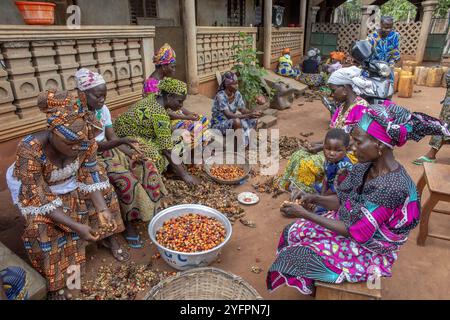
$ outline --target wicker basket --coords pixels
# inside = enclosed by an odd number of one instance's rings
[[[144,300],[262,300],[262,298],[253,287],[241,278],[231,273],[215,268],[207,267],[205,268],[198,268],[182,272],[172,277],[165,279],[151,289],[149,293],[145,296]]]
[[[230,154],[236,162],[240,161],[244,163],[237,163],[232,164],[242,168],[244,172],[244,175],[234,180],[224,180],[213,175],[212,176],[211,169],[214,164],[214,156],[207,159],[203,167],[205,172],[209,178],[218,183],[223,184],[233,185],[237,184],[241,184],[249,175],[251,168],[249,161],[246,157],[238,153],[227,153],[223,156],[225,160]]]

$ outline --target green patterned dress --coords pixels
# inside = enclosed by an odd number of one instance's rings
[[[126,112],[120,115],[115,121],[113,125],[114,130],[119,137],[130,137],[138,140],[142,150],[147,158],[153,161],[160,173],[164,172],[168,165],[168,159],[162,154],[163,150],[172,150],[174,146],[172,139],[171,121],[167,112],[163,106],[158,103],[154,94],[150,94],[145,98],[139,101]]]

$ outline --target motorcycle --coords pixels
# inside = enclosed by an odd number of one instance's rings
[[[394,92],[394,88],[391,75],[392,71],[388,64],[386,62],[373,59],[373,50],[372,46],[368,40],[360,40],[356,42],[351,51],[351,55],[353,58],[359,65],[362,70],[362,77],[366,80],[370,80],[371,84],[371,87],[363,91],[361,95],[369,104],[381,104],[386,100],[390,100]],[[322,96],[322,102],[332,115],[333,115],[337,107],[334,102],[330,101],[327,97]]]

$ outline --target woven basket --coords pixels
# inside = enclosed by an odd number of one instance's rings
[[[149,293],[144,298],[144,300],[262,300],[262,298],[254,288],[243,279],[231,273],[215,268],[207,267],[205,268],[198,268],[182,272],[172,277],[165,279],[151,289]]]

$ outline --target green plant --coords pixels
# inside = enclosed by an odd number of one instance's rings
[[[254,49],[253,48],[253,36],[247,34],[240,31],[239,36],[243,41],[232,47],[235,53],[233,57],[235,64],[232,69],[238,76],[239,82],[239,90],[246,101],[249,108],[255,107],[256,103],[256,97],[264,95],[264,90],[262,84],[262,78],[267,75],[267,71],[259,65],[258,56],[263,53]],[[270,99],[272,94],[268,94]]]

